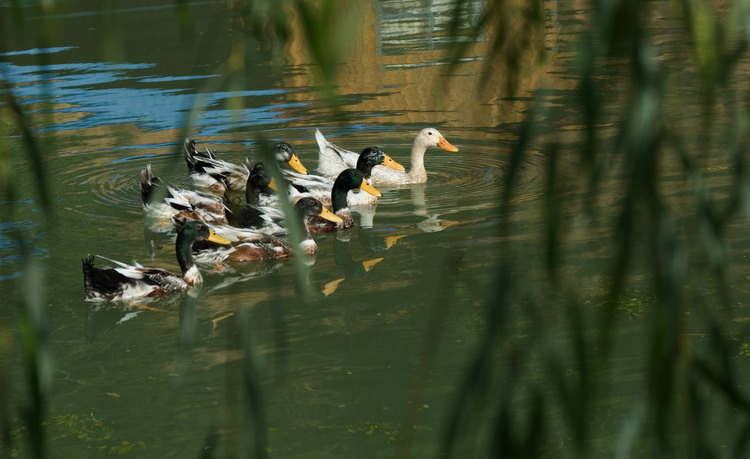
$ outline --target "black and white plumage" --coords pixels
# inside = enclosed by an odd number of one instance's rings
[[[186,139],[184,146],[184,154],[189,173],[196,184],[202,186],[216,186],[216,182],[223,182],[230,190],[244,190],[250,171],[247,159],[245,164],[237,165],[217,158],[214,152],[207,148],[205,154],[198,151],[193,140]],[[301,163],[298,156],[290,144],[282,141],[273,146],[274,158],[281,163],[286,163],[299,173],[307,174],[307,170]]]
[[[181,276],[164,269],[144,267],[138,263],[128,264],[102,257],[112,263],[115,267],[103,268],[95,267],[94,256],[88,256],[82,260],[83,268],[85,299],[91,301],[108,301],[131,300],[156,297],[185,291],[202,283],[202,277],[194,262],[192,252],[193,244],[197,241],[207,240],[221,244],[229,244],[228,240],[212,231],[204,222],[191,221],[186,223],[180,228],[175,245],[176,257],[181,269]]]
[[[164,184],[159,177],[154,176],[150,163],[141,172],[141,193],[144,212],[153,222],[148,226],[155,231],[166,231],[172,228],[172,218],[187,218],[204,222],[227,223],[227,207],[221,197],[208,193],[180,188]],[[159,193],[164,193],[162,201],[155,202]]]
[[[249,173],[248,168],[243,164],[238,165],[219,159],[207,146],[205,153],[198,151],[194,140],[186,139],[184,145],[184,156],[191,178],[196,186],[209,187],[218,187],[222,184],[232,189],[243,189]]]

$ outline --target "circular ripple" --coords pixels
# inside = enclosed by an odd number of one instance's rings
[[[103,157],[98,153],[95,161],[87,161],[73,165],[69,164],[67,169],[54,171],[62,181],[61,189],[66,190],[68,197],[67,201],[73,204],[65,210],[93,218],[101,218],[132,221],[134,215],[140,215],[142,211],[140,172],[149,162],[155,175],[165,178],[168,182],[180,186],[187,182],[187,172],[183,161],[176,161],[170,149],[163,153],[133,156],[128,156],[129,151],[119,151],[120,157]],[[92,153],[85,156],[93,156],[96,154]]]
[[[512,147],[495,144],[463,144],[459,152],[450,152],[432,149],[427,152],[425,162],[428,173],[428,183],[397,187],[395,192],[389,192],[387,187],[383,187],[385,191],[382,201],[383,205],[378,205],[378,214],[387,213],[389,204],[411,200],[417,212],[442,215],[470,210],[498,208],[506,186],[506,180],[510,172]],[[524,155],[519,166],[516,178],[512,186],[512,202],[524,202],[537,199],[543,194],[543,181],[546,158],[542,154],[530,153]]]
[[[383,222],[382,218],[402,215],[404,210],[410,208],[417,214],[430,215],[448,215],[466,211],[489,209],[485,214],[495,214],[504,192],[511,165],[512,144],[484,143],[462,144],[460,152],[452,152],[436,149],[428,150],[425,160],[429,178],[427,183],[392,187],[380,186],[384,194],[377,209],[378,221]],[[62,178],[62,187],[67,193],[77,195],[70,200],[78,204],[69,209],[88,217],[133,221],[135,215],[141,217],[140,170],[150,163],[154,174],[177,186],[192,187],[182,158],[175,158],[172,147],[145,151],[130,149],[104,153],[86,153],[92,160],[73,163],[68,161],[66,170],[56,171]],[[517,203],[539,199],[543,195],[546,159],[543,153],[531,152],[523,155],[512,189],[512,202]],[[237,152],[225,152],[221,157],[234,161]],[[309,164],[313,171],[316,165]]]

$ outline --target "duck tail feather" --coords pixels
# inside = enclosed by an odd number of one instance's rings
[[[151,168],[151,164],[149,163],[142,169],[141,174],[141,194],[142,200],[144,205],[148,204],[155,188],[160,184],[160,179],[154,176]]]

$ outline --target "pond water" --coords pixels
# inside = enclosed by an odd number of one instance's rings
[[[487,59],[490,36],[479,36],[455,67],[447,32],[453,18],[449,0],[361,2],[355,46],[338,70],[336,110],[330,107],[299,33],[292,33],[280,59],[271,47],[247,45],[242,81],[225,78],[234,38],[246,27],[229,6],[210,2],[189,2],[191,35],[183,34],[173,2],[133,2],[104,13],[84,2],[66,2],[58,12],[54,40],[40,49],[30,36],[13,36],[1,57],[0,69],[40,138],[51,198],[51,225],[45,228],[35,180],[16,131],[10,133],[18,173],[13,177],[16,196],[0,205],[0,285],[5,295],[0,318],[12,325],[30,266],[22,263],[15,235],[20,231],[45,280],[54,382],[47,412],[48,446],[51,457],[82,457],[122,453],[137,457],[197,457],[208,443],[219,456],[246,450],[258,434],[264,437],[270,457],[389,457],[399,454],[433,458],[442,444],[449,415],[486,325],[485,298],[494,293],[498,265],[511,265],[522,280],[544,265],[544,244],[538,243],[544,216],[540,213],[550,152],[531,148],[520,162],[510,205],[502,206],[500,199],[521,122],[541,80],[554,78],[548,107],[572,105],[578,80],[566,68],[582,21],[580,9],[545,1],[545,60],[529,55],[511,94],[508,75]],[[233,163],[257,156],[263,140],[291,142],[312,171],[317,163],[314,129],[319,127],[329,140],[353,150],[376,144],[407,167],[414,134],[427,125],[438,128],[460,151],[428,150],[426,161],[430,181],[423,185],[384,187],[371,227],[315,237],[321,250],[305,272],[289,261],[234,264],[220,271],[203,266],[205,283],[197,300],[182,295],[148,303],[149,308],[84,303],[80,259],[88,253],[177,270],[171,236],[145,231],[141,207],[139,173],[148,164],[171,183],[190,184],[180,149],[186,135]],[[623,399],[635,395],[628,387],[643,350],[634,337],[643,299],[633,290],[633,311],[622,312],[630,323],[615,347]],[[539,137],[561,136],[562,143],[580,129],[581,118],[562,111],[548,112]],[[574,226],[583,196],[567,183],[559,183],[554,191],[569,198],[563,217]],[[10,368],[11,392],[22,405],[24,375],[18,343]],[[477,21],[485,3],[471,0],[459,22],[463,30]],[[576,242],[575,251],[589,251],[588,261],[605,256],[594,238]],[[615,402],[608,418],[617,429],[627,409]],[[596,278],[588,263],[567,265],[583,279]],[[259,433],[252,430],[259,420],[247,417],[247,405],[262,413]],[[301,275],[312,285],[310,298],[301,294]],[[40,21],[32,7],[23,8],[26,22]],[[605,431],[596,451],[612,450]],[[499,226],[510,224],[512,237],[499,238]],[[255,351],[249,360],[242,350],[249,343]],[[293,31],[301,28],[299,17],[291,16]],[[18,334],[16,324],[2,331]],[[518,342],[530,339],[519,330]]]

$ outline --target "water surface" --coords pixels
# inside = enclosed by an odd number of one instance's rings
[[[61,29],[46,49],[20,37],[0,57],[0,69],[43,143],[54,217],[44,227],[34,181],[20,147],[12,153],[21,166],[14,180],[20,195],[0,204],[10,218],[0,223],[0,281],[12,304],[21,300],[24,272],[15,235],[20,234],[34,258],[43,261],[55,382],[49,408],[49,449],[53,457],[94,456],[122,452],[138,457],[195,457],[213,434],[220,452],[242,451],[248,441],[243,340],[249,339],[257,351],[250,361],[259,378],[261,398],[250,397],[263,414],[270,457],[392,457],[399,440],[410,439],[413,457],[433,457],[441,444],[448,416],[485,325],[484,299],[494,290],[497,266],[511,265],[520,280],[544,265],[544,245],[537,242],[545,217],[537,210],[544,193],[549,156],[563,153],[534,146],[521,160],[509,207],[499,202],[522,120],[541,78],[554,81],[545,98],[547,107],[564,107],[575,99],[576,78],[566,67],[580,25],[579,11],[547,3],[546,61],[528,58],[514,94],[508,93],[507,79],[487,60],[489,37],[480,35],[457,66],[451,66],[450,1],[378,1],[363,8],[357,44],[338,72],[338,116],[326,102],[301,36],[292,33],[281,62],[266,48],[246,49],[247,70],[240,91],[225,76],[232,36],[243,31],[226,6],[205,1],[189,4],[195,20],[192,38],[181,35],[172,4],[134,6],[103,13],[73,1],[60,14]],[[311,170],[318,159],[312,132],[319,127],[331,141],[354,150],[376,144],[407,166],[413,136],[426,125],[436,127],[461,150],[455,153],[434,149],[427,154],[428,184],[385,188],[371,227],[317,237],[320,250],[308,272],[313,298],[301,296],[297,269],[291,261],[233,264],[220,271],[204,266],[205,284],[197,301],[182,295],[139,306],[84,303],[79,259],[90,252],[177,270],[171,237],[144,231],[138,173],[147,164],[172,183],[189,184],[180,148],[186,134],[231,162],[256,157],[264,140],[291,142]],[[563,110],[546,112],[539,138],[558,136],[566,150],[581,146],[569,133],[579,131],[581,120]],[[567,197],[563,218],[571,225],[582,224],[578,212],[585,199],[571,183],[558,183],[553,191]],[[637,345],[616,346],[623,386],[644,351]],[[604,241],[574,241],[575,251],[588,260],[604,257]],[[461,27],[475,24],[484,2],[470,1]],[[565,266],[583,280],[597,277],[585,262]],[[128,39],[111,49],[103,45],[105,27]],[[18,364],[11,373],[18,396],[24,373]],[[511,225],[511,237],[499,238],[499,225]],[[188,132],[183,130],[193,107],[199,107]],[[8,322],[16,312],[4,305],[0,314]],[[624,343],[641,332],[624,328]],[[586,285],[593,297],[602,292],[596,283]],[[493,73],[485,87],[480,84],[484,72]],[[15,146],[20,144],[18,132],[9,132]],[[361,262],[378,260],[368,271]],[[27,21],[38,20],[27,7]]]

